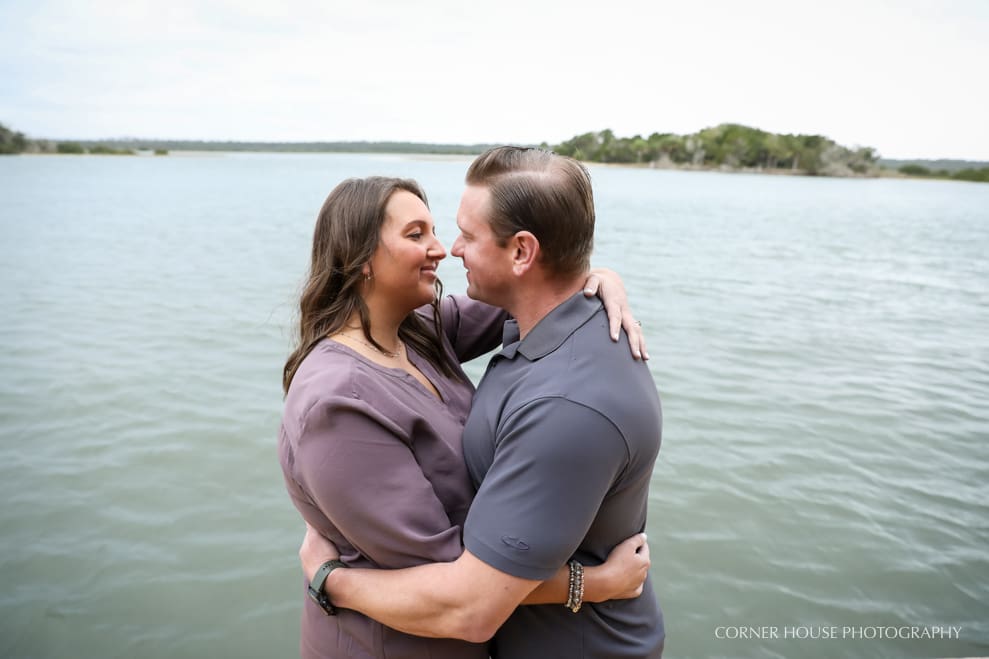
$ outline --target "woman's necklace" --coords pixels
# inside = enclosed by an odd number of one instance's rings
[[[336,336],[360,343],[369,348],[382,355],[392,359],[397,359],[401,356],[404,346],[403,342],[399,339],[398,342],[398,350],[394,352],[390,352],[380,348],[369,342],[362,339],[340,333]]]

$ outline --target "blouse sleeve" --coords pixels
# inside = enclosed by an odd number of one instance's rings
[[[306,414],[295,458],[295,472],[298,483],[321,511],[355,548],[379,567],[406,567],[430,562],[455,560],[462,553],[461,528],[451,523],[431,484],[424,475],[411,448],[398,428],[360,399],[337,397],[317,404]]]
[[[444,331],[461,363],[467,362],[496,348],[501,344],[503,324],[510,316],[502,309],[459,295],[450,295],[441,300],[441,315]]]

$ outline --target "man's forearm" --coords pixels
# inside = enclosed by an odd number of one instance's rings
[[[356,610],[388,626],[410,634],[431,637],[448,637],[480,642],[488,640],[522,600],[539,582],[513,577],[488,566],[466,551],[458,560],[450,563],[438,563],[397,570],[336,569],[325,582],[324,589],[334,606]]]
[[[567,601],[569,593],[569,566],[565,565],[558,569],[553,577],[543,582],[527,595],[521,604],[526,605],[553,604],[563,604]]]
[[[478,631],[469,627],[469,616],[464,615],[466,609],[460,605],[459,591],[441,585],[450,583],[450,563],[440,563],[399,570],[347,569],[334,571],[323,587],[334,606],[356,610],[392,628],[417,636],[458,638],[477,641]]]
[[[543,582],[523,600],[522,605],[555,604],[563,605],[568,601],[570,569],[568,565],[563,565],[552,578]],[[604,566],[583,566],[584,602],[599,602],[608,600],[617,595],[614,579]]]

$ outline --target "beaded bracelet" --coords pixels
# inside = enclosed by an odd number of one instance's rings
[[[578,612],[582,605],[584,592],[583,577],[583,567],[577,560],[571,560],[568,562],[569,570],[569,586],[568,599],[565,606],[574,613]]]

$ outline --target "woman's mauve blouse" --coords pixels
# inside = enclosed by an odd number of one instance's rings
[[[399,568],[457,559],[462,552],[462,528],[473,494],[462,451],[461,435],[474,391],[473,384],[448,378],[409,347],[408,358],[439,391],[441,401],[405,370],[382,367],[334,340],[322,340],[300,364],[288,392],[279,439],[279,456],[289,494],[304,518],[339,548],[342,560],[352,567]],[[337,616],[328,616],[306,596],[303,614],[300,652],[306,658],[471,659],[488,657],[486,646],[458,640],[416,637],[394,630],[353,611],[340,609]],[[448,296],[441,301],[444,348],[458,365],[499,345],[505,312],[461,296]],[[431,325],[429,313],[421,316]]]

